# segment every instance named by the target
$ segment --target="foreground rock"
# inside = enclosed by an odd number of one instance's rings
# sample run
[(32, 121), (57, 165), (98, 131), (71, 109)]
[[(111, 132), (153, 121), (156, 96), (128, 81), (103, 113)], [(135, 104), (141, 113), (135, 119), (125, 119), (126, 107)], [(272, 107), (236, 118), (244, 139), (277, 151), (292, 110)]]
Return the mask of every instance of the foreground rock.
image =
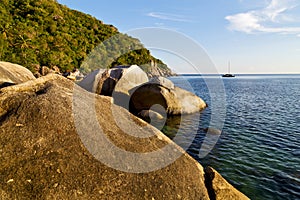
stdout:
[[(126, 110), (111, 103), (111, 98), (92, 94), (75, 86), (73, 82), (57, 75), (49, 75), (23, 84), (0, 89), (0, 172), (1, 176), (0, 187), (0, 199), (210, 199), (205, 186), (203, 168), (193, 159), (160, 132), (143, 121), (130, 114)], [(141, 162), (138, 157), (131, 160), (130, 156), (119, 159), (117, 153), (112, 151), (113, 147), (102, 143), (102, 140), (98, 140), (96, 125), (90, 123), (93, 115), (97, 118), (105, 137), (109, 139), (115, 146), (128, 152), (140, 155), (149, 155), (153, 152), (164, 153), (166, 157), (150, 157)], [(159, 167), (153, 171), (145, 172), (145, 168), (158, 165), (168, 161), (174, 159), (169, 165)], [(91, 105), (84, 103), (85, 98), (95, 102), (95, 113), (88, 111)], [(98, 148), (102, 151), (91, 154), (88, 150)], [(83, 106), (78, 113), (73, 108), (77, 106)], [(102, 163), (112, 161), (113, 168)], [(133, 172), (135, 168), (141, 170), (141, 173)], [(170, 146), (170, 151), (165, 150), (164, 146)], [(85, 133), (79, 134), (79, 129)], [(98, 158), (105, 159), (100, 162)], [(76, 89), (80, 91), (75, 94)], [(137, 136), (132, 136), (133, 132)], [(97, 141), (93, 146), (93, 141)]]
[(7, 62), (0, 62), (0, 88), (5, 87), (11, 85), (19, 84), (25, 82), (29, 80), (34, 80), (35, 78), (33, 74), (27, 69), (25, 67)]
[(205, 168), (206, 185), (209, 191), (209, 195), (211, 199), (220, 200), (228, 199), (235, 200), (248, 200), (250, 199), (237, 190), (224, 179), (217, 171), (210, 167)]
[(205, 102), (200, 98), (192, 93), (175, 86), (171, 81), (165, 78), (161, 77), (157, 78), (157, 77), (147, 83), (140, 86), (135, 90), (131, 96), (130, 103), (130, 111), (134, 113), (138, 113), (143, 110), (152, 110), (153, 105), (160, 105), (160, 109), (153, 111), (160, 113), (165, 113), (168, 115), (172, 115), (189, 114), (201, 111), (207, 106)]

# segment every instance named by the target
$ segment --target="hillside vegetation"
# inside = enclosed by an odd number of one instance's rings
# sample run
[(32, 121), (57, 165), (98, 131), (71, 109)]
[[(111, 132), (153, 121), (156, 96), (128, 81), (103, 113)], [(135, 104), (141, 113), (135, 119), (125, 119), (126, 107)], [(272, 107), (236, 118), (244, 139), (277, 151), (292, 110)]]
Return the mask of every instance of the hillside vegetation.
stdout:
[[(136, 64), (141, 66), (147, 72), (158, 70), (167, 74), (171, 72), (162, 61), (153, 57), (148, 50), (144, 48), (140, 41), (127, 35), (120, 33), (114, 26), (105, 24), (101, 21), (87, 14), (71, 9), (52, 0), (1, 0), (0, 9), (0, 60), (21, 64), (34, 72), (43, 66), (52, 67), (57, 66), (63, 72), (76, 68), (80, 68), (85, 74), (97, 68), (108, 68), (117, 65), (127, 65)], [(151, 68), (158, 68), (154, 70)]]

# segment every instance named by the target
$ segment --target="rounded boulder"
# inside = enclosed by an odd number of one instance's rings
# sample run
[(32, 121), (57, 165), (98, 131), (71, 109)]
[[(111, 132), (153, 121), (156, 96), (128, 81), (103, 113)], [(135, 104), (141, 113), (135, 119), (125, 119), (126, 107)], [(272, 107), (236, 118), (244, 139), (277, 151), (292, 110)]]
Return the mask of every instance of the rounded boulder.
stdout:
[(201, 98), (190, 92), (180, 88), (173, 85), (171, 81), (161, 78), (147, 83), (139, 87), (135, 90), (131, 96), (130, 103), (130, 111), (133, 113), (138, 113), (143, 110), (149, 110), (152, 106), (157, 104), (161, 105), (158, 110), (154, 111), (160, 113), (165, 113), (168, 115), (174, 115), (189, 114), (201, 111), (207, 107), (207, 105)]
[(5, 87), (10, 85), (14, 85), (22, 83), (30, 80), (34, 80), (36, 79), (32, 73), (31, 71), (30, 71), (26, 68), (20, 65), (7, 62), (0, 62), (0, 88)]

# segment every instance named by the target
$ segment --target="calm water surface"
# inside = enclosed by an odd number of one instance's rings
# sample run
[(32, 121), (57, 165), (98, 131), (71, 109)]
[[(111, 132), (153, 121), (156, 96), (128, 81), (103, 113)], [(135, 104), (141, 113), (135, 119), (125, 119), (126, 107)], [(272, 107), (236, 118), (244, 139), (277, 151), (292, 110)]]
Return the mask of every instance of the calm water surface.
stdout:
[[(177, 85), (193, 91), (210, 105), (199, 117), (191, 115), (169, 118), (163, 130), (169, 137), (174, 138), (178, 144), (184, 147), (188, 145), (187, 152), (196, 159), (204, 166), (210, 165), (218, 171), (233, 185), (252, 199), (300, 199), (300, 75), (255, 75), (247, 76), (243, 75), (232, 78), (222, 78), (211, 76), (193, 76), (175, 77), (169, 78)], [(208, 127), (214, 128), (212, 132), (216, 145), (212, 142), (212, 149), (208, 155), (204, 157), (200, 150), (204, 145)], [(211, 123), (213, 109), (220, 110), (220, 117), (225, 119), (224, 126)], [(226, 103), (217, 101), (225, 97)], [(220, 81), (224, 86), (220, 88)], [(217, 132), (220, 128), (221, 135)], [(195, 124), (197, 120), (201, 123)], [(179, 127), (181, 131), (177, 133)]]

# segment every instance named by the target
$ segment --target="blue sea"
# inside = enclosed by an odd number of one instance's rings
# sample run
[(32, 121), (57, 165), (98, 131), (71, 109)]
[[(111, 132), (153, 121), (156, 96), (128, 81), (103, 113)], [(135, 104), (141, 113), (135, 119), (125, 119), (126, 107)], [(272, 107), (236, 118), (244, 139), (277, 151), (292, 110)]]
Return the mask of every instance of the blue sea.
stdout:
[(190, 90), (206, 101), (209, 107), (199, 115), (190, 115), (169, 117), (162, 131), (180, 145), (186, 149), (188, 153), (204, 166), (212, 166), (229, 182), (252, 199), (300, 199), (300, 75), (238, 75), (234, 78), (223, 78), (219, 76), (211, 76), (190, 75), (169, 78), (178, 86)]

